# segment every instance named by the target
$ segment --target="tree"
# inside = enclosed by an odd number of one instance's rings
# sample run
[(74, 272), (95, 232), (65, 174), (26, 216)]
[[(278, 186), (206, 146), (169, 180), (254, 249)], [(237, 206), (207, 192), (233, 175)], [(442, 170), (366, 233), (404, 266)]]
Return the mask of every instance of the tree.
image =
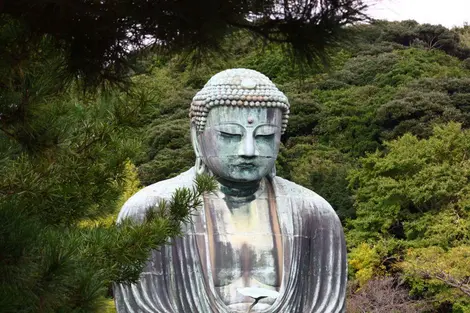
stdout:
[[(362, 166), (350, 173), (350, 182), (355, 189), (357, 219), (351, 222), (352, 229), (350, 235), (354, 238), (364, 240), (392, 236), (400, 239), (419, 240), (430, 240), (432, 230), (425, 227), (418, 227), (417, 223), (429, 223), (428, 218), (446, 210), (455, 210), (464, 214), (468, 199), (467, 191), (468, 187), (467, 171), (468, 157), (466, 152), (469, 147), (468, 130), (462, 131), (460, 124), (450, 123), (447, 127), (434, 127), (434, 134), (428, 139), (420, 139), (410, 134), (406, 134), (397, 140), (385, 143), (387, 148), (386, 152), (377, 152), (369, 155), (361, 160)], [(440, 239), (442, 243), (451, 244), (448, 237)]]
[[(146, 79), (136, 74), (147, 70), (145, 62), (135, 62), (141, 53), (151, 50), (166, 55), (177, 52), (191, 60), (190, 65), (208, 53), (220, 50), (226, 35), (240, 29), (248, 31), (265, 40), (279, 43), (280, 51), (287, 48), (295, 56), (310, 62), (326, 59), (325, 48), (340, 39), (345, 30), (343, 26), (365, 19), (362, 11), (365, 7), (360, 0), (318, 1), (101, 1), (90, 0), (68, 1), (49, 0), (14, 1), (1, 1), (0, 11), (0, 165), (0, 311), (5, 312), (84, 312), (102, 311), (102, 298), (112, 282), (133, 282), (138, 278), (150, 250), (168, 242), (168, 238), (180, 235), (180, 227), (199, 206), (201, 193), (215, 189), (212, 179), (200, 177), (193, 189), (178, 190), (170, 201), (151, 209), (140, 226), (133, 221), (123, 221), (118, 227), (110, 222), (126, 191), (129, 171), (129, 158), (141, 159), (142, 148), (136, 143), (143, 137), (142, 126), (150, 118), (157, 118), (171, 110), (172, 103), (161, 103), (159, 112), (148, 110), (151, 105), (159, 102), (164, 91), (147, 83)], [(165, 142), (155, 122), (152, 142), (165, 146), (171, 144), (182, 145), (178, 138)], [(115, 91), (113, 82), (124, 88)], [(178, 115), (184, 110), (175, 110), (174, 115)]]
[(318, 116), (318, 124), (313, 131), (321, 144), (333, 146), (343, 152), (356, 157), (362, 155), (367, 151), (373, 151), (380, 147), (379, 136), (379, 128), (374, 119), (376, 108), (389, 99), (391, 90), (386, 88), (381, 89), (375, 86), (366, 86), (362, 87), (355, 87), (324, 91), (315, 91), (313, 96), (320, 104), (322, 109)]
[(413, 90), (408, 90), (401, 95), (394, 98), (395, 99), (381, 106), (377, 111), (377, 124), (381, 126), (382, 130), (382, 137), (385, 139), (393, 139), (401, 136), (408, 132), (422, 138), (429, 137), (432, 133), (433, 124), (454, 121), (468, 124), (469, 119), (467, 114), (455, 108), (448, 94), (434, 91), (428, 92)]
[(362, 39), (366, 39), (371, 44), (385, 42), (391, 42), (399, 44), (406, 47), (418, 46), (427, 49), (437, 49), (463, 60), (470, 56), (470, 49), (465, 44), (464, 37), (461, 36), (462, 31), (457, 29), (450, 30), (441, 25), (420, 24), (413, 20), (407, 20), (398, 22), (376, 21), (369, 26), (365, 26), (367, 31), (359, 35)]
[(79, 82), (63, 80), (65, 56), (46, 35), (29, 46), (22, 24), (10, 19), (0, 29), (0, 40), (3, 53), (0, 64), (0, 256), (0, 312), (100, 312), (111, 282), (120, 281), (131, 282), (136, 280), (151, 250), (167, 242), (169, 238), (180, 234), (180, 226), (199, 205), (199, 195), (204, 191), (213, 189), (212, 180), (200, 179), (195, 190), (179, 190), (170, 202), (162, 204), (149, 213), (144, 223), (138, 227), (134, 221), (125, 221), (118, 227), (108, 219), (113, 219), (128, 185), (129, 171), (128, 160), (141, 150), (139, 140), (144, 113), (152, 101), (152, 95), (141, 86), (123, 92), (112, 90), (100, 90), (95, 93), (84, 93)]
[[(40, 40), (47, 35), (59, 49), (64, 51), (67, 73), (81, 76), (87, 83), (96, 84), (109, 79), (121, 79), (128, 74), (129, 67), (128, 56), (143, 48), (153, 47), (161, 51), (185, 51), (196, 59), (207, 52), (220, 50), (224, 36), (237, 29), (245, 29), (262, 38), (291, 46), (294, 54), (308, 61), (316, 61), (325, 57), (324, 49), (339, 39), (346, 30), (344, 26), (367, 19), (363, 12), (366, 7), (361, 0), (291, 1), (263, 0), (231, 1), (200, 0), (196, 1), (145, 1), (141, 0), (107, 1), (84, 0), (76, 1), (41, 0), (7, 0), (2, 2), (3, 21), (10, 18), (22, 24), (28, 44), (21, 44), (22, 48)], [(26, 52), (34, 54), (34, 49)]]
[(432, 129), (435, 124), (444, 123), (452, 121), (461, 123), (463, 128), (468, 128), (470, 121), (470, 95), (468, 86), (469, 80), (464, 77), (456, 77), (452, 78), (443, 77), (439, 78), (422, 78), (412, 82), (397, 92), (393, 99), (379, 107), (376, 114), (376, 122), (381, 128), (381, 136), (383, 140), (389, 140), (397, 138), (408, 132), (409, 132), (421, 138), (428, 138), (432, 133)]
[(279, 159), (280, 171), (283, 177), (287, 178), (312, 190), (326, 198), (336, 211), (339, 217), (343, 220), (354, 216), (354, 212), (352, 196), (348, 188), (347, 175), (348, 170), (352, 167), (351, 160), (336, 149), (320, 145), (315, 140), (313, 136), (306, 137), (298, 136), (288, 141), (280, 153)]
[(468, 275), (469, 271), (470, 246), (463, 245), (446, 250), (440, 247), (432, 246), (425, 248), (411, 249), (407, 252), (405, 261), (401, 265), (405, 274), (405, 278), (411, 285), (414, 293), (425, 293), (432, 294), (437, 303), (453, 302), (454, 306), (453, 310), (457, 312), (468, 310), (470, 307), (470, 279)]
[(126, 190), (128, 175), (128, 159), (139, 151), (140, 117), (151, 99), (143, 89), (132, 89), (125, 93), (113, 91), (102, 91), (95, 94), (83, 93), (76, 85), (63, 83), (56, 74), (61, 55), (44, 40), (40, 51), (14, 68), (0, 68), (11, 75), (2, 75), (0, 99), (0, 156), (0, 312), (86, 312), (101, 311), (102, 300), (112, 282), (121, 281), (131, 282), (136, 280), (150, 251), (167, 242), (168, 238), (180, 234), (180, 224), (186, 221), (189, 214), (198, 207), (200, 193), (213, 187), (211, 180), (198, 180), (195, 190), (179, 190), (170, 203), (163, 203), (148, 214), (146, 222), (139, 226), (131, 221), (125, 221), (118, 227), (113, 223), (99, 223), (101, 219), (115, 213), (121, 196)]

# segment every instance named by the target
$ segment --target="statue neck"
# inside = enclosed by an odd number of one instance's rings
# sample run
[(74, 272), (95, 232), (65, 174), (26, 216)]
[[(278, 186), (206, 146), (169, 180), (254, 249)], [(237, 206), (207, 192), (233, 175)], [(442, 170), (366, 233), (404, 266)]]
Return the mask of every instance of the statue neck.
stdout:
[(226, 180), (222, 178), (217, 178), (217, 180), (220, 184), (220, 191), (226, 195), (230, 197), (235, 197), (244, 198), (253, 196), (259, 190), (260, 186), (261, 180), (248, 182), (234, 182)]

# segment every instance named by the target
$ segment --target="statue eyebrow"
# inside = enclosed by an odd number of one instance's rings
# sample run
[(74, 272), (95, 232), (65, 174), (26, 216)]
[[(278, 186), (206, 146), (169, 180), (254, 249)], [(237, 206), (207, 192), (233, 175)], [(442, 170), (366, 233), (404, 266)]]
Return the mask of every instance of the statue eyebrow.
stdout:
[(227, 125), (232, 125), (236, 126), (244, 128), (242, 127), (244, 126), (240, 124), (235, 122), (219, 122), (219, 123), (214, 125), (214, 126)]
[[(232, 125), (236, 127), (241, 127), (244, 131), (246, 127), (238, 123), (234, 122), (219, 122), (219, 123), (212, 126), (213, 127)], [(276, 124), (268, 123), (263, 124), (257, 125), (253, 128), (256, 130), (261, 127), (271, 127), (280, 128), (280, 126)], [(248, 125), (248, 128), (252, 128), (254, 126), (252, 125)]]
[(276, 124), (268, 123), (263, 124), (257, 125), (256, 129), (257, 128), (265, 126), (268, 126), (273, 127), (280, 128), (280, 126)]

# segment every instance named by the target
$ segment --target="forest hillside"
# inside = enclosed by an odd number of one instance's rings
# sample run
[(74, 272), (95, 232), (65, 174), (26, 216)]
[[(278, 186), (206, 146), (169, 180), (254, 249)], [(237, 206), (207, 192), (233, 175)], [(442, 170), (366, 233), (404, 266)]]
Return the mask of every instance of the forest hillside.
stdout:
[(154, 101), (147, 115), (143, 152), (135, 159), (140, 182), (144, 185), (172, 177), (194, 165), (194, 157), (189, 138), (188, 107), (194, 95), (214, 73), (227, 68), (243, 67), (257, 70), (269, 76), (288, 97), (291, 103), (291, 115), (277, 164), (278, 175), (310, 188), (326, 198), (337, 211), (345, 227), (349, 254), (349, 272), (350, 286), (348, 312), (470, 312), (470, 112), (470, 27), (450, 30), (438, 25), (419, 24), (413, 21), (395, 22), (378, 21), (370, 25), (361, 25), (351, 29), (351, 40), (348, 45), (331, 49), (329, 66), (310, 68), (300, 67), (293, 63), (280, 46), (258, 44), (249, 36), (241, 33), (226, 40), (226, 56), (217, 56), (195, 68), (190, 67), (182, 57), (168, 58), (150, 57), (140, 64), (148, 73), (136, 76), (139, 86), (152, 92)]
[[(214, 188), (214, 180), (201, 176), (194, 189), (181, 190), (168, 202), (164, 202), (139, 225), (130, 220), (114, 225), (118, 210), (130, 196), (144, 186), (175, 176), (193, 166), (195, 159), (190, 142), (188, 112), (192, 97), (213, 74), (228, 68), (242, 67), (257, 70), (267, 75), (291, 101), (291, 115), (277, 162), (278, 175), (310, 188), (328, 200), (340, 216), (347, 237), (349, 272), (348, 312), (441, 312), (470, 313), (470, 26), (453, 29), (411, 21), (395, 22), (378, 21), (347, 28), (349, 41), (338, 45), (326, 44), (328, 58), (313, 59), (310, 67), (292, 60), (299, 60), (282, 44), (265, 43), (246, 31), (231, 32), (222, 42), (219, 51), (195, 64), (196, 54), (164, 54), (149, 50), (144, 55), (134, 54), (116, 69), (100, 59), (93, 63), (87, 58), (111, 42), (102, 40), (95, 47), (87, 43), (102, 35), (94, 29), (103, 21), (84, 12), (85, 20), (64, 18), (59, 14), (51, 14), (66, 25), (85, 25), (88, 29), (55, 27), (56, 33), (43, 35), (44, 29), (22, 23), (28, 17), (48, 29), (55, 22), (36, 18), (36, 6), (32, 5), (27, 14), (11, 4), (24, 4), (29, 1), (9, 1), (14, 14), (0, 21), (0, 312), (112, 312), (112, 282), (136, 282), (151, 249), (155, 249), (181, 233), (180, 225), (199, 207), (201, 194)], [(113, 81), (104, 69), (113, 70), (133, 81)], [(111, 54), (112, 59), (121, 57), (124, 44)], [(127, 38), (127, 29), (123, 27), (118, 37)], [(108, 10), (108, 17), (114, 22), (114, 10)], [(174, 20), (170, 19), (167, 26), (174, 31)], [(192, 37), (183, 36), (182, 46)], [(190, 26), (187, 34), (195, 34)]]

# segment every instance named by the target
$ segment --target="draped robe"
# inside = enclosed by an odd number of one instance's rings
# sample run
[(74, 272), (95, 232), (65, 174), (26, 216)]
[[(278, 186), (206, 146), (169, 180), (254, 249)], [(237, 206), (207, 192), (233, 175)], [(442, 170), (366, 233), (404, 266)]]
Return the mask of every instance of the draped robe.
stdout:
[[(345, 241), (342, 226), (336, 214), (328, 202), (314, 192), (280, 177), (275, 177), (270, 180), (274, 190), (278, 218), (283, 240), (283, 273), (279, 296), (270, 308), (259, 312), (274, 313), (322, 313), (345, 312), (345, 301), (347, 270)], [(192, 222), (184, 226), (184, 237), (172, 239), (171, 243), (152, 253), (137, 284), (116, 284), (113, 289), (118, 313), (232, 313), (218, 296), (213, 283), (208, 253), (209, 249), (203, 248), (207, 241), (207, 227), (204, 214), (195, 214)], [(170, 200), (175, 188), (192, 187), (195, 176), (195, 169), (191, 169), (174, 178), (153, 184), (141, 190), (127, 201), (119, 214), (118, 221), (129, 217), (142, 222), (146, 211), (162, 200)]]

